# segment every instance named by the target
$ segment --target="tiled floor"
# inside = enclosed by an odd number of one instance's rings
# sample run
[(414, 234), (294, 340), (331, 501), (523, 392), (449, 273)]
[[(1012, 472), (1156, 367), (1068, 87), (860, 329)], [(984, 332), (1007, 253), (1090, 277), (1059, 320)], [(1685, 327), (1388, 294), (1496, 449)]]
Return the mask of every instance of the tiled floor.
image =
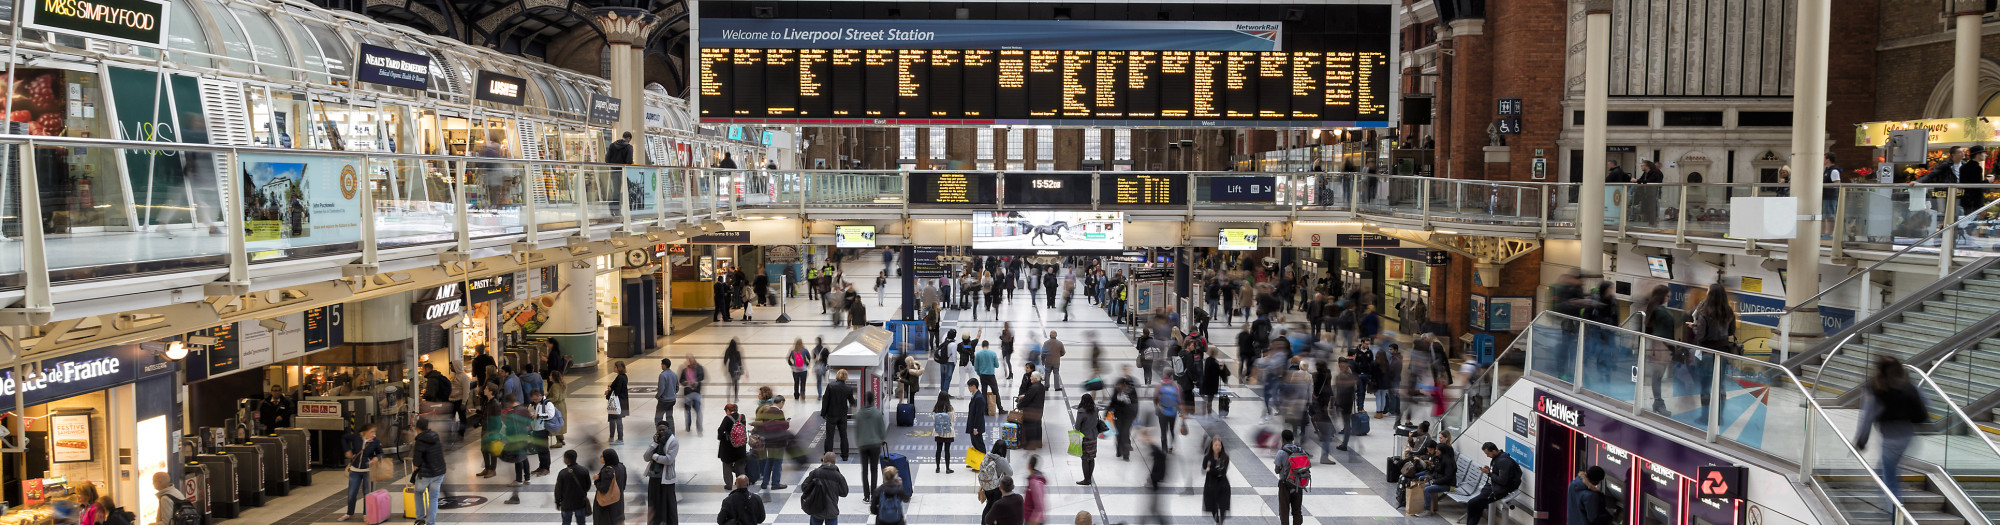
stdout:
[[(1211, 435), (1221, 438), (1232, 458), (1230, 524), (1275, 524), (1276, 488), (1272, 451), (1249, 445), (1260, 428), (1261, 403), (1253, 389), (1230, 389), (1235, 398), (1229, 417), (1195, 417), (1186, 436), (1177, 436), (1164, 488), (1157, 496), (1145, 486), (1146, 462), (1117, 460), (1111, 440), (1101, 441), (1095, 486), (1079, 486), (1081, 461), (1065, 453), (1068, 414), (1090, 369), (1090, 340), (1102, 342), (1107, 369), (1135, 360), (1131, 338), (1100, 309), (1088, 307), (1079, 296), (1071, 321), (1063, 322), (1058, 311), (1031, 305), (1024, 290), (1002, 306), (1000, 316), (1012, 322), (1021, 346), (1052, 329), (1070, 350), (1063, 366), (1066, 392), (1050, 392), (1045, 420), (1048, 447), (1011, 454), (1016, 475), (1025, 475), (1028, 455), (1040, 455), (1048, 485), (1048, 523), (1071, 523), (1077, 511), (1089, 511), (1099, 523), (1213, 523), (1201, 507), (1198, 447)], [(794, 297), (790, 306), (791, 324), (774, 324), (779, 308), (759, 308), (752, 322), (692, 323), (677, 318), (682, 331), (666, 340), (665, 348), (628, 361), (630, 380), (634, 386), (651, 385), (659, 372), (659, 357), (671, 357), (677, 368), (688, 355), (708, 366), (712, 378), (719, 377), (722, 350), (728, 341), (739, 338), (748, 357), (742, 389), (746, 405), (758, 386), (769, 386), (789, 398), (792, 384), (782, 356), (794, 339), (838, 341), (848, 332), (827, 322), (816, 304)], [(1388, 420), (1376, 420), (1374, 434), (1353, 438), (1350, 451), (1336, 453), (1337, 466), (1318, 465), (1304, 505), (1311, 520), (1320, 523), (1444, 523), (1440, 518), (1404, 518), (1379, 469), (1393, 450)], [(976, 524), (982, 508), (975, 495), (976, 474), (962, 467), (966, 438), (958, 439), (947, 461), (958, 467), (955, 474), (933, 473), (934, 441), (918, 428), (890, 427), (891, 450), (910, 456), (916, 488), (908, 524)], [(451, 496), (481, 496), (487, 502), (441, 512), (441, 523), (560, 523), (552, 504), (553, 476), (537, 477), (519, 491), (521, 504), (503, 504), (514, 489), (505, 485), (510, 470), (492, 478), (476, 478), (480, 461), (476, 449), (465, 447), (450, 452), (445, 492)], [(678, 515), (692, 524), (711, 521), (725, 495), (714, 454), (718, 443), (713, 430), (728, 395), (726, 382), (713, 380), (706, 386), (700, 433), (681, 432)], [(336, 522), (344, 504), (344, 477), (338, 472), (321, 472), (312, 484), (234, 521), (292, 525)], [(594, 370), (572, 379), (568, 407), (568, 445), (590, 459), (605, 446), (603, 389), (612, 379)], [(806, 523), (796, 491), (802, 469), (788, 461), (783, 478), (791, 487), (772, 492), (766, 500), (770, 523)], [(634, 394), (626, 444), (612, 446), (631, 462), (649, 446), (650, 433), (644, 430), (655, 403), (650, 397)], [(860, 497), (859, 462), (838, 465), (855, 491), (841, 501), (842, 521), (859, 524), (873, 521)], [(985, 332), (985, 339), (996, 339), (1000, 324), (986, 311), (974, 322), (967, 311), (947, 313), (945, 327)], [(797, 427), (817, 428), (817, 399), (810, 384), (807, 400), (790, 402), (787, 413)], [(649, 513), (636, 468), (628, 496), (628, 520), (639, 524)], [(845, 268), (849, 276), (872, 276), (880, 269), (879, 257), (864, 257)], [(391, 491), (396, 522), (403, 522), (399, 483), (375, 487)], [(1234, 341), (1235, 329), (1217, 322), (1213, 341)], [(886, 317), (888, 308), (872, 307), (878, 298), (869, 290), (863, 292), (873, 318)], [(928, 410), (935, 393), (920, 394), (919, 411)], [(1443, 514), (1456, 518), (1464, 509), (1447, 502)], [(895, 305), (900, 288), (893, 280), (886, 301)], [(1015, 392), (1016, 382), (1003, 380), (1003, 392)], [(869, 287), (873, 280), (855, 277), (856, 286)], [(815, 458), (820, 445), (815, 435), (809, 445)], [(1026, 350), (1016, 349), (1017, 370)], [(554, 450), (557, 465), (564, 449)]]

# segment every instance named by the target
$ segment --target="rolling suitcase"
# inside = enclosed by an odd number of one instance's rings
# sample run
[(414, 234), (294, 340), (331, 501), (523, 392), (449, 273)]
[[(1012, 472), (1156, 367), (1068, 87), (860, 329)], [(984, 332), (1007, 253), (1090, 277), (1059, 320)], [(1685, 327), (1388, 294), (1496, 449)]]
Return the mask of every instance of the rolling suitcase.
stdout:
[(419, 515), (419, 509), (427, 506), (432, 495), (428, 490), (418, 491), (413, 487), (404, 487), (402, 491), (403, 509), (403, 517), (409, 519), (417, 519)]
[(1390, 456), (1385, 463), (1385, 482), (1395, 484), (1401, 482), (1401, 472), (1406, 459), (1400, 456)]
[(386, 490), (377, 490), (367, 495), (364, 504), (365, 524), (374, 525), (386, 522), (390, 517), (390, 496)]
[(1021, 447), (1019, 437), (1020, 432), (1018, 423), (1010, 421), (1003, 424), (1001, 428), (1001, 438), (1009, 448), (1019, 449)]
[(880, 458), (881, 465), (895, 467), (901, 480), (906, 492), (912, 490), (913, 486), (915, 472), (909, 466), (909, 462), (907, 457), (897, 453), (889, 452), (885, 452)]
[(898, 405), (896, 415), (896, 424), (900, 427), (913, 427), (915, 422), (915, 409), (914, 405), (904, 403)]

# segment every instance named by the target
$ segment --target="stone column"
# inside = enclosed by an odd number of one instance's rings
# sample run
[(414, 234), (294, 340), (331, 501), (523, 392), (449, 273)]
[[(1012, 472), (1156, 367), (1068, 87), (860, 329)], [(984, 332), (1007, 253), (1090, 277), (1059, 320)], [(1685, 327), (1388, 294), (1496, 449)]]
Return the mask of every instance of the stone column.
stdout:
[(595, 338), (597, 330), (596, 272), (590, 259), (556, 265), (558, 295), (554, 306), (547, 309), (549, 318), (532, 334), (552, 339), (577, 366), (589, 367), (597, 365), (597, 343)]
[(1982, 20), (1984, 5), (1983, 0), (1954, 0), (1956, 27), (1954, 56), (1952, 108), (1949, 117), (1966, 118), (1978, 116), (1978, 85)]
[[(1798, 3), (1794, 89), (1793, 166), (1795, 171), (1791, 181), (1791, 195), (1795, 197), (1797, 222), (1795, 235), (1788, 243), (1787, 282), (1803, 284), (1785, 287), (1788, 307), (1797, 308), (1790, 318), (1790, 332), (1796, 349), (1800, 337), (1815, 338), (1823, 333), (1817, 306), (1803, 304), (1818, 292), (1820, 233), (1823, 222), (1821, 186), (1826, 146), (1826, 106), (1828, 98), (1828, 72), (1832, 0), (1805, 0)], [(1977, 40), (1978, 26), (1977, 22), (1972, 26), (1973, 38)], [(1976, 64), (1970, 71), (1976, 72)]]
[(619, 119), (613, 127), (613, 140), (626, 131), (634, 134), (634, 163), (643, 163), (645, 135), (643, 115), (644, 107), (643, 87), (644, 79), (641, 57), (649, 35), (659, 24), (660, 18), (643, 9), (627, 7), (608, 7), (592, 10), (594, 21), (604, 32), (609, 49), (608, 54), (611, 71), (611, 96), (619, 99), (621, 103)]
[(1054, 170), (1081, 170), (1085, 136), (1084, 130), (1080, 128), (1055, 128), (1053, 132), (1054, 136)]
[(1586, 12), (1585, 116), (1582, 172), (1584, 176), (1578, 203), (1579, 208), (1577, 221), (1580, 243), (1577, 265), (1586, 280), (1598, 279), (1603, 275), (1604, 201), (1608, 113), (1608, 59), (1610, 47), (1609, 33), (1612, 4), (1610, 0), (1588, 0), (1584, 3)]

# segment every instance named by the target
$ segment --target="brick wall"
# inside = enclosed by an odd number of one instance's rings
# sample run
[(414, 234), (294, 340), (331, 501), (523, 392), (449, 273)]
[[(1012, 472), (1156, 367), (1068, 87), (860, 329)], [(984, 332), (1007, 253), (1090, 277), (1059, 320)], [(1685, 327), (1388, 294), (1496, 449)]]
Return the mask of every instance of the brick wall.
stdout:
[[(1872, 149), (1853, 146), (1853, 126), (1859, 123), (1877, 120), (1877, 100), (1887, 101), (1896, 98), (1880, 92), (1877, 86), (1878, 68), (1887, 63), (1878, 61), (1876, 24), (1889, 25), (1890, 21), (1882, 17), (1884, 9), (1904, 9), (1921, 4), (1935, 9), (1937, 2), (1890, 1), (1885, 3), (1878, 0), (1844, 0), (1832, 3), (1830, 44), (1829, 49), (1828, 93), (1829, 101), (1826, 126), (1834, 147), (1829, 150), (1835, 153), (1845, 168), (1872, 165)], [(1919, 110), (1937, 76), (1932, 75), (1920, 97), (1907, 97), (1897, 103), (1908, 102), (1913, 98)], [(1951, 59), (1950, 46), (1945, 46), (1940, 57), (1948, 69)], [(1898, 83), (1914, 83), (1910, 79)]]
[(1450, 114), (1449, 125), (1438, 134), (1439, 157), (1438, 162), (1444, 166), (1444, 175), (1459, 179), (1487, 179), (1482, 149), (1489, 141), (1486, 129), (1493, 121), (1493, 89), (1496, 58), (1489, 34), (1460, 34), (1465, 25), (1462, 21), (1453, 31), (1451, 46), (1454, 52), (1449, 62), (1452, 78), (1443, 90), (1450, 91), (1448, 110)]
[[(1492, 100), (1518, 98), (1523, 100), (1522, 133), (1506, 137), (1512, 162), (1489, 170), (1486, 179), (1523, 181), (1530, 180), (1534, 150), (1543, 149), (1550, 160), (1551, 172), (1556, 164), (1556, 141), (1563, 123), (1562, 101), (1565, 65), (1565, 44), (1567, 3), (1563, 0), (1506, 0), (1488, 3), (1488, 33), (1493, 37), (1494, 63), (1492, 82)], [(1495, 109), (1490, 102), (1486, 112), (1491, 115)]]

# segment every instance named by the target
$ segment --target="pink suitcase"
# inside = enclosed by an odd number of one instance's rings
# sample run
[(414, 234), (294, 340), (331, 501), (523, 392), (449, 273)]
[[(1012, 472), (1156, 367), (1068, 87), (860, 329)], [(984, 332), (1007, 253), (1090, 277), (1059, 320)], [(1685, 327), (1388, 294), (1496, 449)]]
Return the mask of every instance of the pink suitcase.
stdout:
[(366, 495), (364, 502), (365, 523), (371, 525), (382, 524), (391, 518), (391, 501), (390, 494), (385, 490), (378, 490)]

